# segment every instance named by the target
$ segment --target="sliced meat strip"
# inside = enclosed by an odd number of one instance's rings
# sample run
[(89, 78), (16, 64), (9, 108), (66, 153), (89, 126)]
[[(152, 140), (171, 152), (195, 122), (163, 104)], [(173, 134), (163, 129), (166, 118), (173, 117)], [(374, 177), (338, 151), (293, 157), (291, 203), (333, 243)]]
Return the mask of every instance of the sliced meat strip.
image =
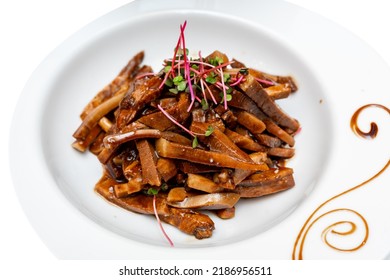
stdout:
[(136, 140), (136, 146), (139, 153), (139, 158), (141, 163), (142, 171), (143, 184), (148, 184), (152, 186), (161, 186), (161, 180), (160, 175), (157, 169), (156, 162), (157, 164), (157, 157), (153, 145), (150, 144), (148, 140), (144, 139)]
[(157, 98), (160, 94), (162, 89), (159, 87), (162, 81), (161, 77), (155, 76), (151, 78), (145, 78), (138, 82), (135, 86), (131, 87), (121, 101), (119, 106), (119, 110), (116, 122), (117, 129), (121, 129), (132, 121), (140, 110), (144, 108), (144, 106)]
[(193, 149), (192, 147), (181, 145), (176, 143), (170, 142), (162, 138), (161, 138), (156, 141), (156, 150), (159, 156), (164, 157), (185, 160), (202, 164), (216, 166), (220, 167), (235, 168), (254, 170), (264, 170), (269, 168), (266, 164), (256, 164), (252, 162), (239, 159), (233, 157), (228, 155), (216, 152), (202, 150), (200, 149)]
[(278, 124), (285, 127), (289, 128), (295, 131), (299, 128), (299, 123), (294, 119), (287, 115), (274, 101), (264, 90), (261, 85), (257, 82), (253, 76), (247, 75), (244, 82), (240, 83), (240, 87), (257, 105), (260, 109), (274, 121)]
[(288, 168), (282, 168), (278, 169), (272, 169), (259, 173), (253, 174), (247, 179), (243, 181), (238, 185), (236, 187), (234, 191), (238, 193), (242, 198), (258, 197), (278, 192), (285, 190), (294, 186), (295, 184), (293, 177), (293, 173), (292, 169)]

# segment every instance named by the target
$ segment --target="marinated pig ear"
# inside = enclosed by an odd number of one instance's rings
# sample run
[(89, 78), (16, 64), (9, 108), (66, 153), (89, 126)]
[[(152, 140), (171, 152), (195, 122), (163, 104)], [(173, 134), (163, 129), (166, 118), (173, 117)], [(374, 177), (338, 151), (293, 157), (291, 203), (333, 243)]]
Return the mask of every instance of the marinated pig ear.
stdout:
[(230, 219), (234, 218), (235, 214), (235, 207), (230, 208), (216, 210), (214, 211), (219, 218), (224, 219)]
[(178, 208), (191, 209), (202, 209), (213, 210), (220, 209), (231, 208), (237, 203), (241, 196), (237, 193), (213, 193), (211, 194), (205, 194), (190, 196), (179, 202), (168, 202), (168, 205)]
[(209, 193), (215, 193), (223, 191), (223, 188), (219, 186), (211, 180), (203, 176), (195, 174), (188, 174), (187, 180), (186, 182), (188, 187), (197, 190), (203, 191)]
[[(211, 151), (215, 151), (246, 161), (251, 162), (250, 157), (238, 147), (221, 131), (217, 128), (213, 128), (212, 133), (207, 136), (198, 136), (199, 140), (203, 142), (209, 147)], [(207, 123), (196, 122), (192, 122), (191, 127), (192, 131), (201, 135), (205, 135), (211, 126)]]
[(267, 118), (264, 122), (266, 126), (267, 131), (271, 134), (277, 137), (281, 140), (287, 144), (291, 147), (293, 147), (295, 144), (295, 139), (288, 133), (277, 125), (272, 121), (268, 119)]
[(299, 123), (284, 112), (264, 90), (260, 84), (256, 80), (253, 76), (247, 74), (245, 81), (239, 84), (242, 91), (256, 103), (259, 108), (263, 110), (263, 112), (279, 125), (289, 128), (295, 131), (299, 128)]
[(188, 195), (184, 187), (175, 187), (177, 188), (172, 188), (169, 192), (167, 197), (167, 201), (170, 202), (180, 202), (184, 200)]
[[(241, 182), (247, 178), (247, 177), (251, 175), (256, 171), (240, 169), (235, 169), (234, 173), (233, 174), (233, 181), (235, 185), (239, 184)], [(249, 155), (252, 160), (256, 163), (266, 163), (268, 159), (267, 154), (263, 152), (258, 152)]]
[(83, 140), (89, 133), (92, 128), (98, 123), (100, 119), (117, 107), (123, 98), (125, 94), (125, 92), (116, 95), (107, 100), (92, 110), (85, 118), (79, 127), (72, 136), (78, 140)]
[(288, 76), (286, 76), (274, 75), (251, 68), (249, 68), (248, 71), (250, 75), (252, 75), (257, 78), (263, 80), (267, 80), (280, 84), (286, 84), (291, 90), (291, 92), (294, 92), (298, 90), (298, 87), (296, 83), (293, 78), (294, 77)]
[(276, 84), (278, 85), (271, 86), (264, 89), (265, 91), (273, 100), (288, 98), (291, 92), (291, 86), (288, 84)]
[(178, 171), (175, 161), (171, 159), (162, 158), (158, 158), (156, 164), (157, 170), (160, 175), (165, 182), (169, 181), (171, 179), (175, 176), (176, 176)]
[(157, 164), (157, 157), (155, 153), (154, 146), (146, 139), (141, 139), (136, 141), (136, 146), (138, 151), (142, 169), (143, 184), (148, 184), (152, 186), (161, 186), (161, 180), (160, 175), (157, 169), (156, 162)]
[(246, 150), (258, 152), (267, 150), (267, 148), (254, 141), (251, 137), (246, 137), (238, 133), (228, 129), (225, 129), (225, 134), (239, 147)]
[(254, 115), (248, 112), (240, 110), (238, 110), (235, 115), (237, 118), (238, 123), (245, 127), (253, 134), (259, 134), (263, 132), (265, 130), (266, 126), (263, 121), (259, 119)]
[(256, 164), (251, 161), (244, 160), (240, 159), (221, 153), (197, 149), (168, 141), (162, 138), (156, 140), (156, 150), (159, 156), (169, 158), (185, 160), (192, 162), (208, 165), (216, 166), (221, 167), (234, 168), (254, 170), (264, 170), (268, 169), (268, 166), (264, 164)]
[[(214, 229), (214, 222), (207, 215), (188, 209), (182, 209), (170, 207), (167, 203), (166, 196), (158, 194), (156, 198), (156, 211), (161, 220), (174, 226), (183, 232), (194, 236), (198, 239), (207, 238), (211, 237)], [(99, 182), (95, 185), (95, 191), (114, 204), (130, 211), (143, 214), (154, 215), (155, 213), (153, 206), (153, 196), (138, 193), (133, 195), (121, 198), (116, 197), (111, 189), (113, 180), (108, 177), (103, 176)]]
[(237, 185), (234, 191), (238, 193), (241, 197), (245, 198), (258, 197), (267, 195), (282, 191), (290, 188), (294, 186), (295, 184), (293, 177), (293, 170), (289, 168), (281, 168), (277, 169), (272, 169), (265, 171), (261, 173), (257, 173), (252, 175)]
[(161, 93), (162, 89), (159, 87), (162, 81), (161, 77), (155, 76), (151, 78), (145, 78), (137, 83), (127, 91), (120, 103), (118, 115), (116, 121), (116, 125), (118, 129), (121, 129), (132, 121), (135, 117), (137, 113), (145, 107), (145, 105), (158, 98)]
[(161, 228), (161, 220), (199, 239), (211, 237), (214, 227), (213, 221), (206, 215), (196, 210), (211, 210), (223, 219), (234, 217), (236, 204), (241, 197), (248, 198), (267, 195), (291, 188), (295, 184), (292, 169), (284, 167), (284, 161), (294, 155), (294, 137), (300, 124), (282, 110), (275, 100), (287, 97), (298, 88), (290, 76), (278, 76), (248, 68), (236, 59), (230, 61), (226, 55), (218, 50), (203, 58), (199, 51), (199, 59), (189, 59), (184, 43), (185, 22), (180, 28), (180, 36), (172, 58), (163, 61), (164, 69), (154, 74), (150, 66), (140, 65), (144, 56), (143, 52), (136, 54), (113, 81), (95, 95), (81, 113), (81, 124), (73, 135), (75, 139), (73, 147), (80, 151), (88, 150), (95, 155), (103, 166), (103, 176), (95, 186), (95, 190), (107, 200), (127, 210), (155, 216)]
[[(190, 115), (187, 109), (191, 103), (187, 94), (179, 94), (179, 100), (167, 108), (164, 108), (167, 113), (179, 122), (181, 123), (185, 122)], [(165, 116), (163, 112), (159, 111), (154, 113), (153, 113), (140, 117), (137, 121), (146, 125), (149, 127), (157, 129), (161, 131), (165, 131), (175, 126), (175, 124)]]
[(113, 81), (107, 85), (100, 91), (96, 94), (94, 98), (87, 104), (80, 115), (81, 119), (84, 119), (93, 109), (119, 92), (124, 92), (128, 89), (129, 85), (133, 80), (136, 75), (141, 72), (151, 71), (151, 68), (144, 66), (140, 69), (140, 65), (142, 62), (144, 57), (144, 53), (145, 52), (141, 51), (131, 58), (127, 64), (122, 69), (119, 74), (115, 77)]

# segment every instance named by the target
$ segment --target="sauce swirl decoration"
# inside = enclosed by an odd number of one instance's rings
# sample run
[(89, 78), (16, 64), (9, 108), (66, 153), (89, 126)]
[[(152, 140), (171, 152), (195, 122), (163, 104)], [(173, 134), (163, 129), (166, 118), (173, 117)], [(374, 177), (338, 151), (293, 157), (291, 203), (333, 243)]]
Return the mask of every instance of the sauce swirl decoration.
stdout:
[[(357, 227), (356, 223), (348, 220), (343, 220), (332, 223), (323, 229), (321, 236), (324, 243), (329, 247), (335, 250), (345, 252), (351, 252), (356, 251), (363, 247), (366, 244), (369, 237), (369, 225), (364, 216), (352, 209), (346, 208), (339, 208), (327, 211), (321, 214), (320, 210), (326, 205), (332, 201), (366, 185), (378, 177), (386, 171), (390, 164), (390, 160), (387, 160), (387, 162), (382, 169), (370, 178), (354, 187), (353, 187), (330, 198), (318, 206), (307, 219), (300, 230), (294, 244), (292, 255), (292, 259), (296, 259), (303, 260), (303, 251), (307, 235), (313, 226), (324, 217), (337, 212), (347, 212), (352, 214), (358, 218), (364, 225), (364, 235), (362, 240), (355, 246), (344, 248), (333, 245), (328, 239), (329, 234), (335, 234), (341, 236), (346, 236), (353, 235), (356, 231)], [(352, 130), (356, 135), (369, 140), (370, 139), (375, 139), (379, 131), (377, 123), (371, 122), (369, 131), (365, 132), (360, 129), (358, 125), (358, 119), (361, 112), (370, 107), (376, 107), (384, 110), (390, 114), (390, 109), (383, 105), (377, 104), (368, 104), (358, 108), (351, 118), (350, 125)], [(336, 228), (341, 225), (348, 225), (349, 229), (341, 231)]]
[(367, 132), (362, 131), (359, 127), (358, 124), (358, 118), (361, 112), (368, 108), (373, 107), (381, 108), (382, 109), (386, 111), (390, 114), (390, 109), (385, 106), (378, 104), (368, 104), (359, 108), (353, 115), (350, 122), (350, 126), (354, 133), (359, 136), (368, 139), (370, 138), (373, 139), (377, 136), (378, 131), (378, 127), (376, 123), (372, 122), (371, 122), (370, 126), (370, 130)]

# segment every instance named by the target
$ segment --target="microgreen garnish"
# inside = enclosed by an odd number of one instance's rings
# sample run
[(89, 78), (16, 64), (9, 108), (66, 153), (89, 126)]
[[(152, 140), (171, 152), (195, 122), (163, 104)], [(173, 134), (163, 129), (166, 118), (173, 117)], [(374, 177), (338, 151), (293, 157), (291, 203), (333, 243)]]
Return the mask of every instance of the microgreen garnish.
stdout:
[(169, 91), (170, 92), (174, 94), (178, 94), (178, 89), (176, 88), (173, 88), (169, 89)]
[(172, 79), (168, 78), (165, 82), (165, 85), (169, 87), (172, 87), (174, 84)]
[(203, 110), (208, 110), (209, 108), (209, 107), (208, 103), (206, 99), (202, 99), (201, 101), (201, 105)]
[(193, 139), (192, 144), (192, 148), (194, 148), (195, 149), (198, 145), (198, 139), (196, 135)]
[(249, 73), (249, 72), (248, 68), (242, 68), (239, 70), (239, 74), (240, 73), (244, 75), (248, 75)]
[(205, 136), (207, 136), (207, 137), (211, 135), (214, 131), (214, 129), (210, 124), (205, 132)]
[(160, 228), (163, 234), (169, 243), (171, 247), (174, 247), (174, 244), (165, 231), (163, 227), (157, 211), (156, 202), (157, 198), (155, 194), (153, 197), (153, 208), (155, 216), (158, 222)]
[(205, 80), (210, 84), (215, 84), (217, 82), (217, 78), (216, 74), (212, 72), (213, 73), (211, 73), (207, 76)]
[(256, 80), (262, 84), (263, 84), (267, 85), (272, 86), (276, 84), (272, 81), (268, 80), (266, 80), (258, 78), (255, 77), (255, 81)]
[(159, 191), (159, 190), (154, 188), (150, 188), (147, 190), (147, 194), (150, 195), (157, 195)]
[(225, 83), (229, 82), (230, 78), (231, 78), (230, 74), (226, 73), (223, 74), (223, 79)]
[(236, 79), (237, 80), (230, 84), (231, 87), (235, 86), (241, 83), (244, 78), (244, 77), (245, 76), (241, 75)]
[(211, 58), (209, 61), (211, 65), (216, 66), (217, 66), (223, 63), (223, 59), (219, 57), (214, 57), (216, 58)]
[(192, 136), (195, 137), (195, 134), (191, 131), (181, 124), (170, 115), (162, 108), (160, 104), (157, 105), (157, 106), (160, 111), (169, 119), (175, 124), (181, 128)]
[(159, 188), (163, 191), (164, 191), (168, 190), (168, 186), (169, 187), (167, 183), (162, 183), (161, 187)]

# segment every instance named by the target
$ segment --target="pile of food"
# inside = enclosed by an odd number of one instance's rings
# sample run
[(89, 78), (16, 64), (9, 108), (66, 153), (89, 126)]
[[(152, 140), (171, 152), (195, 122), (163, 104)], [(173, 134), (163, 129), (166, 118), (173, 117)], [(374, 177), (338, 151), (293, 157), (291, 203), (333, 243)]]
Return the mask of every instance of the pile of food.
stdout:
[(199, 51), (197, 58), (190, 58), (185, 45), (184, 31), (186, 22), (180, 28), (180, 35), (172, 58), (165, 59), (161, 71), (154, 73), (150, 66), (142, 65), (144, 53), (140, 52), (133, 57), (114, 80), (100, 91), (87, 105), (81, 113), (82, 123), (72, 136), (76, 139), (72, 146), (80, 152), (89, 151), (96, 155), (103, 167), (103, 174), (95, 187), (96, 192), (112, 203), (131, 211), (144, 214), (156, 215), (157, 219), (166, 222), (199, 239), (211, 237), (215, 224), (203, 210), (211, 211), (223, 219), (234, 218), (235, 206), (240, 199), (258, 197), (286, 190), (294, 186), (293, 170), (285, 166), (285, 161), (294, 155), (294, 136), (299, 130), (299, 123), (280, 108), (275, 101), (288, 96), (298, 88), (290, 76), (276, 76), (247, 67), (236, 59), (230, 60), (223, 52), (216, 51), (204, 57)]

